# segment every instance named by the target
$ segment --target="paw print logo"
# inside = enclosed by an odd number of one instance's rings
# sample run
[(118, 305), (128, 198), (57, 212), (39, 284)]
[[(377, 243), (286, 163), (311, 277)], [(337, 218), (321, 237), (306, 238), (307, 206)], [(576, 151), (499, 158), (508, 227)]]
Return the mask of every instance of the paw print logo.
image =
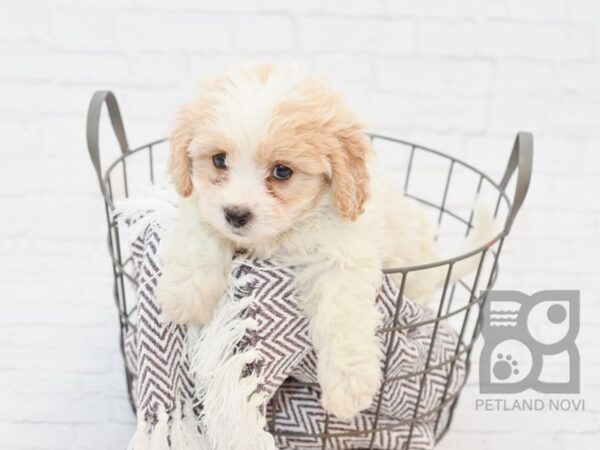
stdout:
[(501, 352), (497, 356), (497, 360), (493, 367), (493, 373), (496, 378), (502, 380), (508, 380), (511, 376), (519, 374), (518, 364), (517, 360), (513, 359), (512, 355), (509, 354), (505, 356)]
[[(529, 389), (545, 393), (578, 393), (580, 376), (579, 369), (579, 352), (574, 342), (579, 330), (579, 291), (542, 291), (530, 296), (517, 291), (489, 291), (484, 305), (482, 329), (484, 340), (480, 363), (480, 393), (517, 393)], [(568, 358), (569, 366), (561, 380), (548, 380), (544, 373), (544, 363), (552, 364), (552, 358)]]

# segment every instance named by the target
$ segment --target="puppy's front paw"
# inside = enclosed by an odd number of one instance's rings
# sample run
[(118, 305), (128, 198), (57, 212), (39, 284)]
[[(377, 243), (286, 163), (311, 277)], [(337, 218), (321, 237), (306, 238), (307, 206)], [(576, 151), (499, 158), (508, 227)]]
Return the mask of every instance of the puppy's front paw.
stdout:
[(322, 397), (321, 402), (324, 409), (328, 412), (343, 420), (349, 420), (355, 416), (360, 412), (370, 407), (374, 397), (380, 385), (380, 372), (378, 364), (375, 371), (373, 368), (364, 372), (357, 371), (356, 373), (349, 374), (340, 372), (336, 373), (331, 373), (321, 377)]
[(195, 304), (197, 301), (185, 298), (177, 295), (169, 294), (160, 294), (160, 290), (157, 299), (162, 311), (163, 317), (168, 321), (180, 325), (185, 325), (191, 323), (204, 324), (208, 322), (212, 317), (214, 310), (207, 308), (198, 308)]
[(164, 317), (168, 321), (181, 325), (192, 323), (197, 324), (206, 324), (212, 319), (219, 301), (226, 289), (224, 277), (198, 277), (181, 280), (181, 277), (173, 277), (169, 271), (165, 271), (158, 284), (156, 296)]

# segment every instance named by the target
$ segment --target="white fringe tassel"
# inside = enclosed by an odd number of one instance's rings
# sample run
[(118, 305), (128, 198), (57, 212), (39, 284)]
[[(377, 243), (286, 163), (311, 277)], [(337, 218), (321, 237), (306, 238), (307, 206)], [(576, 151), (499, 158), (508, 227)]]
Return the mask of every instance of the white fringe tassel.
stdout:
[(199, 426), (199, 422), (196, 418), (190, 403), (185, 405), (183, 410), (179, 407), (174, 411), (171, 426), (170, 438), (172, 450), (208, 450), (203, 439), (198, 430)]
[(147, 421), (143, 419), (139, 419), (136, 431), (129, 444), (126, 450), (209, 450), (210, 448), (207, 444), (205, 438), (199, 431), (200, 422), (196, 417), (192, 407), (191, 400), (182, 407), (177, 407), (170, 415), (161, 409), (157, 415), (157, 423), (151, 428)]
[(161, 409), (157, 415), (157, 421), (154, 426), (151, 432), (150, 439), (150, 450), (169, 450), (170, 448), (168, 439), (170, 430), (169, 427), (169, 416), (165, 411)]
[(127, 450), (150, 450), (150, 441), (149, 426), (147, 422), (142, 417), (138, 421), (137, 428), (135, 433), (128, 445)]
[(127, 237), (130, 243), (135, 241), (144, 231), (148, 225), (153, 224), (157, 225), (164, 229), (170, 224), (177, 219), (178, 204), (179, 202), (177, 195), (173, 189), (168, 187), (153, 187), (150, 191), (142, 195), (125, 199), (116, 202), (114, 211), (112, 213), (112, 218), (117, 221), (120, 229), (127, 230)]
[(195, 382), (197, 399), (203, 404), (203, 412), (202, 421), (212, 450), (276, 450), (273, 437), (265, 431), (266, 419), (262, 411), (267, 398), (265, 394), (259, 394), (255, 391), (263, 380), (259, 377), (252, 375), (242, 378), (243, 369), (249, 364), (258, 361), (260, 356), (256, 348), (240, 353), (233, 352), (247, 331), (255, 329), (258, 323), (252, 318), (241, 319), (241, 313), (256, 300), (250, 295), (234, 302), (234, 293), (242, 288), (253, 276), (247, 275), (239, 278), (229, 277), (229, 295), (221, 300), (219, 308), (212, 321), (202, 329), (188, 334), (189, 338), (187, 342), (191, 360), (191, 372)]

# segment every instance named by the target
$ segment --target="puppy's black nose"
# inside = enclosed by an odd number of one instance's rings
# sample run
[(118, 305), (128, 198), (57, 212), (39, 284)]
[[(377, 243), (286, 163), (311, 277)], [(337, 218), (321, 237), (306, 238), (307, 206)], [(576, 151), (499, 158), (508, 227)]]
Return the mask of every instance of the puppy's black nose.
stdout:
[(251, 211), (245, 208), (235, 207), (228, 207), (224, 209), (225, 218), (228, 223), (234, 227), (239, 228), (244, 226), (251, 220), (252, 216)]

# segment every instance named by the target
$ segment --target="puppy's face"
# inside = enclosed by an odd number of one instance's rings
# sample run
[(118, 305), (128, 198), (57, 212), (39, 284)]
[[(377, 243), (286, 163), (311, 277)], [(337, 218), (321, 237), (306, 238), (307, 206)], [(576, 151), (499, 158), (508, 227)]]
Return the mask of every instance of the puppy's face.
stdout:
[(201, 214), (215, 229), (242, 246), (271, 239), (290, 228), (330, 192), (337, 213), (353, 221), (361, 213), (368, 194), (368, 176), (366, 162), (370, 149), (360, 125), (335, 92), (321, 81), (308, 77), (296, 68), (276, 69), (270, 66), (243, 66), (206, 83), (199, 97), (183, 109), (170, 136), (171, 152), (169, 167), (171, 177), (180, 195), (188, 196), (196, 189)]

